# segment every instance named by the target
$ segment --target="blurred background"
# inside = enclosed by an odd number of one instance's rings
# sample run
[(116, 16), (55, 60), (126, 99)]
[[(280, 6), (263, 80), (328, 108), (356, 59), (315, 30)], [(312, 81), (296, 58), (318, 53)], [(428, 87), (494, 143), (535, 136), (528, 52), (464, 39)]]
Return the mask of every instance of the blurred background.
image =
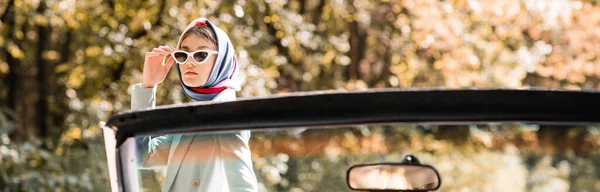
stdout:
[[(450, 88), (476, 87), (491, 88), (546, 88), (584, 90), (600, 90), (600, 1), (596, 0), (352, 0), (245, 0), (223, 1), (197, 0), (191, 1), (163, 0), (0, 0), (0, 189), (9, 191), (39, 189), (66, 191), (109, 191), (108, 174), (101, 130), (97, 122), (106, 121), (111, 115), (128, 110), (130, 105), (128, 88), (141, 80), (144, 53), (160, 45), (175, 46), (182, 29), (196, 17), (205, 17), (229, 33), (238, 54), (243, 82), (243, 90), (237, 93), (239, 97), (246, 97), (314, 90), (354, 90), (389, 87)], [(591, 146), (589, 150), (599, 150), (599, 129), (539, 129), (525, 137), (518, 137), (534, 146), (545, 146), (549, 151), (575, 149), (581, 146)], [(190, 102), (180, 91), (176, 73), (171, 72), (166, 81), (158, 86), (157, 105)], [(464, 131), (440, 132), (439, 140), (461, 140), (480, 133), (469, 129), (456, 129)], [(593, 165), (600, 165), (600, 157), (581, 159), (590, 165), (588, 171), (600, 174)], [(567, 191), (575, 185), (567, 174), (558, 177)], [(549, 156), (544, 167), (558, 171), (557, 157)], [(506, 136), (480, 129), (492, 138)], [(600, 191), (600, 184), (591, 182), (588, 186)], [(536, 167), (532, 165), (518, 168), (526, 172)], [(462, 141), (451, 145), (469, 145)]]

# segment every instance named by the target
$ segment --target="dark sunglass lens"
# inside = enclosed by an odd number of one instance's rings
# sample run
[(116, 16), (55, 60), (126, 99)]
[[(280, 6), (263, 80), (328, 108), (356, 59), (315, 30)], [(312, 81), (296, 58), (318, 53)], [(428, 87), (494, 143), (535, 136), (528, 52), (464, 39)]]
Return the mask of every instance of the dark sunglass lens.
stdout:
[(198, 62), (202, 62), (203, 61), (207, 58), (208, 54), (207, 52), (198, 52), (193, 55), (194, 59)]
[(177, 52), (173, 54), (175, 55), (174, 56), (177, 61), (181, 63), (185, 62), (187, 59), (187, 54), (182, 52)]

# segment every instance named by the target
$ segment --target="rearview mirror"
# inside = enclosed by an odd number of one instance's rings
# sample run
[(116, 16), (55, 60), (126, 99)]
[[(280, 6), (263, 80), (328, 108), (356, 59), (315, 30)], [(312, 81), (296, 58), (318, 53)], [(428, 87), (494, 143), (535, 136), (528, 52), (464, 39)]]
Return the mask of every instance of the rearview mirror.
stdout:
[(437, 190), (440, 186), (440, 180), (439, 173), (433, 167), (426, 165), (415, 165), (391, 163), (380, 163), (376, 164), (371, 164), (355, 165), (348, 170), (347, 181), (350, 188), (356, 190), (367, 190), (371, 191), (382, 190), (391, 191), (389, 190), (400, 191), (422, 191)]

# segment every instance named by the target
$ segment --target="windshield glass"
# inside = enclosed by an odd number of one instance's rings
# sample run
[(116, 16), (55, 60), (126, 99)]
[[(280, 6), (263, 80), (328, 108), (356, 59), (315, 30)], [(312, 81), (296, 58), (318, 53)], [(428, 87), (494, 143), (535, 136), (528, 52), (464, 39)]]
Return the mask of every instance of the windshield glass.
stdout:
[[(600, 186), (596, 182), (600, 177), (600, 130), (598, 125), (556, 125), (509, 123), (483, 123), (479, 124), (396, 124), (354, 125), (285, 129), (267, 129), (248, 131), (202, 133), (136, 137), (136, 154), (139, 185), (145, 191), (160, 191), (165, 188), (177, 191), (195, 189), (228, 188), (232, 191), (242, 191), (255, 188), (259, 191), (350, 191), (347, 182), (347, 171), (352, 165), (388, 162), (400, 163), (407, 154), (416, 155), (422, 164), (430, 165), (436, 168), (441, 178), (441, 186), (437, 191), (600, 191)], [(363, 182), (378, 182), (365, 178)]]

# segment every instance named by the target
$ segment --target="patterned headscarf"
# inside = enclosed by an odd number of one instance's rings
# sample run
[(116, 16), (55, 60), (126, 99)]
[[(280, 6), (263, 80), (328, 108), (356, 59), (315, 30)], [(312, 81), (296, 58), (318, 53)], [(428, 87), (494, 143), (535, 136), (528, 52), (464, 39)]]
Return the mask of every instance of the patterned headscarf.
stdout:
[(203, 86), (197, 87), (190, 87), (184, 84), (181, 75), (179, 65), (177, 65), (177, 70), (183, 91), (188, 97), (195, 101), (208, 101), (213, 99), (217, 94), (226, 89), (232, 89), (239, 91), (241, 86), (238, 75), (239, 66), (237, 66), (237, 60), (234, 48), (228, 35), (221, 29), (211, 23), (211, 22), (204, 18), (197, 18), (188, 25), (179, 38), (177, 45), (177, 49), (180, 49), (183, 38), (183, 36), (187, 31), (196, 26), (208, 25), (216, 38), (218, 45), (218, 52), (216, 61), (206, 82)]

